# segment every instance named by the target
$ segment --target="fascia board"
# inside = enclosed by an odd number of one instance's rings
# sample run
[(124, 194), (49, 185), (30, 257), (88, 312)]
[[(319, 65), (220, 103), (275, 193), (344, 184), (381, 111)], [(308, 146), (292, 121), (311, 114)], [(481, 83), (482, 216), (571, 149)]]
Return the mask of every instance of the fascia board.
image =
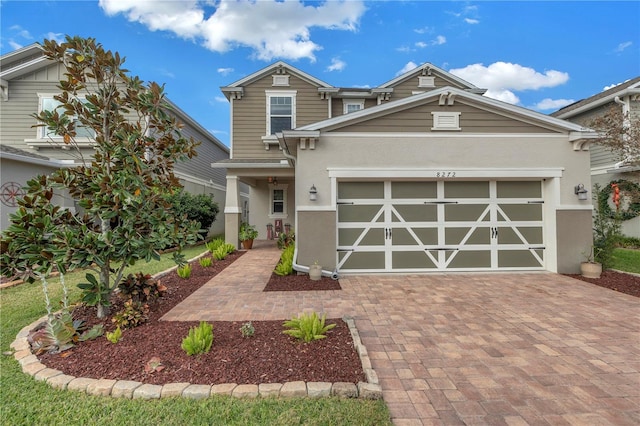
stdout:
[(24, 63), (22, 63), (11, 68), (0, 72), (0, 78), (6, 80), (10, 80), (45, 67), (55, 62), (48, 59), (43, 56)]
[(290, 65), (283, 61), (278, 61), (239, 80), (225, 87), (228, 88), (247, 85), (249, 83), (266, 75), (281, 66), (287, 68), (293, 72), (298, 76), (319, 87), (333, 87), (333, 86), (306, 73)]
[(481, 107), (486, 106), (508, 113), (514, 118), (534, 120), (541, 123), (549, 125), (553, 127), (568, 131), (581, 132), (589, 132), (589, 130), (579, 125), (560, 119), (552, 117), (521, 107), (515, 105), (509, 104), (453, 87), (447, 86), (431, 91), (401, 99), (358, 111), (325, 120), (298, 128), (297, 130), (320, 130), (324, 128), (346, 123), (359, 121), (375, 115), (383, 115), (384, 113), (404, 109), (427, 102), (431, 99), (439, 97), (442, 93), (452, 93), (456, 95), (456, 100), (463, 99), (467, 99), (477, 104)]
[(77, 164), (70, 162), (66, 162), (62, 160), (47, 159), (43, 159), (26, 156), (21, 155), (7, 152), (0, 152), (0, 158), (7, 159), (24, 163), (49, 167), (54, 168), (66, 168), (76, 166)]
[(173, 102), (167, 98), (165, 98), (169, 106), (171, 111), (176, 113), (177, 116), (187, 124), (188, 124), (205, 135), (216, 145), (227, 154), (229, 154), (229, 148), (225, 145), (199, 123), (180, 108)]
[(33, 43), (29, 45), (15, 50), (7, 53), (4, 55), (0, 56), (0, 62), (7, 61), (7, 60), (16, 61), (22, 58), (26, 58), (42, 51), (41, 46), (37, 43)]
[(633, 87), (629, 87), (617, 92), (616, 92), (588, 103), (578, 108), (563, 113), (556, 116), (558, 118), (564, 119), (568, 119), (575, 116), (611, 102), (614, 102), (615, 97), (622, 97), (628, 95), (636, 94), (640, 94), (640, 88)]
[(396, 84), (414, 75), (417, 75), (422, 72), (422, 70), (426, 68), (430, 68), (434, 71), (439, 74), (444, 78), (454, 81), (471, 90), (485, 90), (479, 88), (465, 80), (462, 79), (448, 72), (443, 69), (432, 64), (427, 62), (411, 70), (377, 87), (385, 88)]

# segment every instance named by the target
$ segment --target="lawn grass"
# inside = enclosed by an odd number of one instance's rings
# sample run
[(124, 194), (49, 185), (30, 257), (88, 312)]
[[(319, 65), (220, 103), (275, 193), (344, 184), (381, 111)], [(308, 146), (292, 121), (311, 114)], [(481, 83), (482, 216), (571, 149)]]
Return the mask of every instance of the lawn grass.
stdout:
[[(85, 425), (230, 425), (391, 425), (388, 409), (383, 401), (332, 398), (310, 399), (306, 398), (286, 399), (263, 398), (251, 399), (240, 399), (222, 396), (201, 400), (178, 398), (146, 401), (90, 396), (79, 392), (55, 390), (23, 373), (12, 355), (8, 355), (9, 346), (21, 328), (46, 314), (40, 282), (24, 284), (0, 291), (0, 347), (3, 354), (0, 358), (0, 425)], [(160, 262), (138, 263), (129, 272), (157, 273), (173, 266), (170, 254), (165, 254)], [(76, 272), (65, 276), (65, 282), (70, 291), (70, 301), (77, 301), (80, 294), (75, 284), (83, 280), (84, 273)], [(52, 279), (49, 285), (49, 291), (52, 302), (56, 307), (63, 296), (59, 279)], [(185, 250), (186, 257), (191, 258), (205, 250), (203, 246)]]
[(618, 248), (614, 250), (612, 258), (612, 264), (611, 268), (623, 271), (635, 273), (640, 273), (640, 250)]

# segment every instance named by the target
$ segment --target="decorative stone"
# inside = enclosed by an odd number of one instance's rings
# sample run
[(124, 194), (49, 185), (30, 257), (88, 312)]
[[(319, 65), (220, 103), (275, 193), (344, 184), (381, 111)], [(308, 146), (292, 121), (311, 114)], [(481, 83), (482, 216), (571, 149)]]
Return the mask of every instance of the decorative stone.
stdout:
[(378, 384), (379, 382), (377, 374), (372, 368), (366, 368), (368, 369), (364, 369), (364, 372), (368, 383), (374, 384)]
[(144, 384), (134, 390), (133, 395), (133, 399), (159, 399), (162, 391), (162, 386), (158, 385)]
[(113, 387), (116, 383), (116, 380), (110, 379), (99, 379), (92, 383), (87, 386), (86, 392), (91, 395), (100, 396), (106, 396), (110, 395)]
[(243, 398), (247, 397), (250, 398), (256, 398), (259, 394), (258, 385), (248, 384), (245, 384), (236, 386), (232, 393), (232, 397)]
[(359, 397), (364, 399), (368, 399), (375, 400), (382, 399), (382, 390), (380, 385), (376, 384), (363, 382), (359, 382), (357, 386)]
[(211, 392), (211, 385), (206, 385), (192, 384), (185, 388), (182, 393), (183, 397), (195, 399), (205, 399), (209, 397)]
[(211, 395), (232, 395), (233, 390), (238, 386), (237, 384), (233, 383), (229, 383), (225, 384), (221, 384), (213, 385), (211, 388)]
[(33, 376), (38, 372), (46, 368), (46, 366), (41, 363), (37, 361), (35, 362), (27, 363), (23, 365), (22, 366), (22, 371), (27, 374)]
[(58, 370), (49, 368), (44, 368), (36, 373), (34, 376), (34, 379), (40, 381), (47, 381), (49, 378), (62, 374), (62, 372)]
[(280, 397), (302, 397), (307, 396), (307, 387), (305, 381), (297, 381), (291, 382), (284, 383), (280, 391)]
[(86, 392), (88, 386), (93, 383), (97, 381), (96, 379), (86, 378), (81, 378), (83, 377), (79, 378), (76, 378), (68, 383), (67, 388), (67, 389), (72, 390), (80, 391), (82, 392)]
[(189, 383), (184, 382), (180, 383), (171, 383), (163, 385), (161, 393), (161, 398), (179, 397), (182, 396), (182, 392), (191, 384)]
[(39, 363), (39, 359), (34, 355), (33, 354), (26, 356), (18, 360), (19, 364), (24, 367), (26, 365), (32, 363)]
[(67, 389), (67, 385), (73, 380), (75, 379), (75, 376), (72, 376), (64, 374), (60, 374), (50, 378), (46, 381), (52, 388), (59, 389)]
[(356, 385), (352, 383), (346, 382), (337, 382), (332, 385), (331, 394), (333, 396), (337, 396), (345, 398), (358, 398), (358, 391)]
[(283, 384), (279, 383), (267, 383), (258, 385), (259, 393), (261, 397), (278, 397)]
[(328, 397), (331, 393), (332, 383), (328, 382), (308, 382), (307, 385), (307, 395), (312, 398)]
[(111, 392), (111, 396), (114, 397), (124, 398), (131, 399), (133, 398), (133, 394), (136, 389), (142, 385), (141, 382), (126, 380), (118, 380), (113, 386)]
[(30, 352), (30, 346), (26, 338), (19, 338), (21, 339), (17, 339), (9, 346), (16, 351), (21, 351), (25, 350)]
[(22, 349), (24, 350), (19, 350), (12, 354), (16, 360), (19, 360), (29, 356), (32, 355), (31, 351), (28, 349)]

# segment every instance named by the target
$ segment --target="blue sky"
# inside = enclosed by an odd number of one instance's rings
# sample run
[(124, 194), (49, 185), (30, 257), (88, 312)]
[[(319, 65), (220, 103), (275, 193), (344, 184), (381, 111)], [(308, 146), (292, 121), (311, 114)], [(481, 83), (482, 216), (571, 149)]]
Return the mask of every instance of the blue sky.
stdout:
[(127, 57), (126, 68), (144, 80), (165, 83), (169, 98), (227, 145), (229, 141), (229, 105), (219, 89), (277, 60), (283, 60), (332, 85), (340, 87), (375, 87), (414, 67), (429, 62), (489, 91), (485, 95), (545, 113), (551, 113), (562, 106), (595, 94), (611, 86), (640, 75), (640, 1), (565, 1), (499, 2), (479, 1), (329, 1), (325, 2), (197, 0), (150, 1), (146, 0), (49, 1), (0, 0), (0, 50), (2, 54), (47, 38), (63, 39), (65, 34), (95, 38), (107, 48)]

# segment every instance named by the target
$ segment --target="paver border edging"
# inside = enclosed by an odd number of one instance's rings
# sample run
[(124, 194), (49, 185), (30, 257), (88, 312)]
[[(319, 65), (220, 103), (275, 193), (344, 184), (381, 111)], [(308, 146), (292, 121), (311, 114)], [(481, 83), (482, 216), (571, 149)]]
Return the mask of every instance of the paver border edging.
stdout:
[(361, 340), (353, 317), (342, 318), (348, 326), (367, 381), (356, 384), (348, 382), (308, 382), (300, 381), (281, 383), (266, 383), (258, 385), (233, 383), (212, 385), (205, 385), (185, 383), (170, 383), (162, 385), (145, 384), (141, 382), (126, 380), (96, 379), (71, 376), (42, 364), (36, 355), (32, 353), (27, 339), (29, 332), (42, 322), (47, 320), (47, 315), (43, 317), (22, 328), (10, 346), (14, 351), (14, 357), (21, 366), (23, 373), (29, 374), (36, 380), (43, 381), (56, 389), (81, 391), (90, 395), (118, 397), (133, 399), (156, 399), (174, 397), (198, 399), (208, 398), (217, 395), (229, 395), (240, 398), (271, 397), (306, 397), (313, 398), (333, 396), (348, 398), (382, 399), (382, 392), (377, 375), (371, 365), (367, 350)]

